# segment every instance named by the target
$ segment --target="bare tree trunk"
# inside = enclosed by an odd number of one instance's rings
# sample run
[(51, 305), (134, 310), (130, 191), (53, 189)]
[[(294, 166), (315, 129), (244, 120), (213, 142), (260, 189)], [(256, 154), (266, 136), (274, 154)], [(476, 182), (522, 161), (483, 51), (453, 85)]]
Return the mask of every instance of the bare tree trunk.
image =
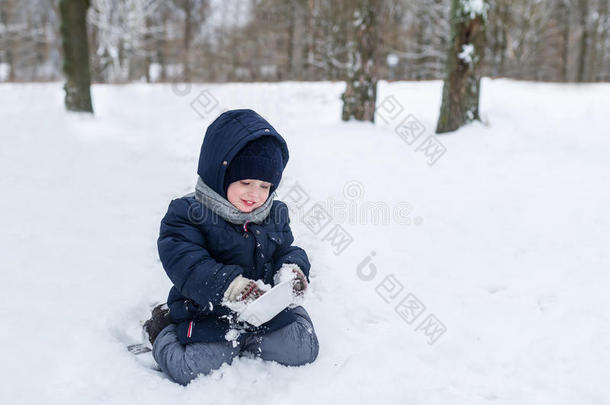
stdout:
[(157, 38), (155, 42), (157, 62), (158, 62), (160, 66), (160, 71), (159, 80), (162, 82), (166, 82), (168, 78), (167, 74), (166, 59), (167, 50), (168, 20), (168, 12), (163, 12), (161, 17), (163, 29), (162, 32), (163, 38)]
[(151, 19), (148, 15), (145, 20), (145, 28), (146, 26), (144, 37), (143, 36), (144, 42), (144, 49), (145, 53), (144, 64), (144, 71), (146, 83), (151, 83), (151, 78), (150, 71), (151, 65), (153, 62), (152, 58), (153, 50), (151, 45), (153, 40), (151, 33)]
[[(601, 33), (599, 37), (599, 63), (595, 64), (597, 68), (593, 80), (602, 82), (601, 81), (610, 79), (608, 75), (608, 69), (606, 69), (606, 52), (608, 37), (608, 29), (610, 29), (608, 25), (608, 0), (599, 0), (599, 16), (601, 27)], [(607, 75), (604, 77), (604, 72)]]
[(303, 69), (305, 80), (311, 80), (313, 77), (313, 67), (312, 63), (314, 56), (315, 27), (316, 9), (316, 5), (314, 4), (314, 0), (308, 0), (307, 9), (306, 22), (307, 24), (306, 45), (303, 49), (303, 60), (304, 64)]
[(467, 123), (479, 119), (480, 70), (485, 44), (485, 36), (487, 1), (482, 2), (483, 7), (479, 10), (475, 8), (476, 1), (453, 0), (451, 12), (451, 36), (447, 56), (441, 110), (436, 132), (441, 133), (453, 131)]
[[(413, 63), (415, 70), (415, 80), (423, 80), (424, 73), (426, 69), (425, 64), (427, 58), (424, 55), (416, 59), (415, 63)], [(424, 30), (423, 23), (419, 23), (417, 29), (416, 39), (416, 43), (420, 46), (424, 44)]]
[(13, 56), (11, 49), (9, 47), (6, 52), (6, 62), (8, 66), (8, 74), (7, 81), (12, 82), (16, 80)]
[(64, 55), (64, 62), (63, 66), (66, 77), (66, 82), (64, 88), (66, 92), (65, 102), (66, 110), (88, 112), (93, 112), (90, 91), (89, 51), (88, 48), (86, 16), (89, 5), (89, 0), (60, 0), (61, 27), (62, 43)]
[(579, 82), (585, 81), (585, 74), (586, 62), (588, 39), (588, 29), (587, 25), (588, 15), (588, 0), (579, 0), (580, 21), (581, 31), (581, 36), (578, 59), (578, 63), (577, 76), (576, 80)]
[(342, 96), (343, 103), (342, 120), (347, 121), (353, 119), (361, 121), (369, 121), (374, 122), (375, 107), (377, 91), (378, 50), (380, 36), (378, 32), (378, 26), (377, 22), (381, 7), (381, 0), (359, 0), (355, 15), (355, 38), (350, 39), (350, 66), (348, 67), (346, 89)]
[[(598, 56), (598, 51), (597, 47), (599, 39), (599, 27), (602, 17), (601, 15), (597, 15), (593, 22), (589, 24), (589, 43), (587, 47), (589, 52), (586, 58), (587, 59), (585, 69), (584, 77), (586, 82), (595, 81), (596, 71), (599, 64)], [(592, 13), (595, 14), (595, 11)]]
[(288, 20), (289, 20), (288, 25), (287, 53), (287, 69), (286, 74), (289, 79), (293, 79), (292, 75), (293, 73), (294, 49), (296, 18), (296, 0), (290, 0)]
[(183, 35), (183, 79), (186, 83), (191, 81), (191, 72), (189, 59), (190, 57), (190, 47), (192, 35), (192, 30), (191, 3), (189, 0), (183, 0), (183, 10), (185, 14), (184, 30)]
[(501, 69), (500, 64), (500, 59), (502, 58), (506, 48), (504, 25), (505, 21), (502, 20), (501, 15), (501, 4), (496, 4), (493, 11), (495, 15), (495, 24), (493, 24), (492, 39), (491, 49), (492, 53), (490, 60), (491, 69), (491, 77), (499, 77)]
[(562, 48), (561, 63), (562, 63), (561, 70), (561, 76), (563, 81), (566, 82), (568, 81), (569, 48), (570, 24), (570, 8), (566, 3), (567, 0), (560, 0), (560, 14), (561, 22), (563, 26)]
[(506, 56), (508, 45), (508, 31), (510, 24), (510, 6), (504, 3), (502, 3), (500, 7), (500, 18), (502, 19), (501, 30), (501, 42), (500, 49), (499, 64), (498, 69), (502, 76), (505, 75), (506, 68), (505, 67)]
[[(8, 66), (8, 75), (6, 79), (11, 82), (16, 80), (15, 70), (15, 57), (14, 55), (16, 47), (16, 41), (13, 35), (6, 31), (0, 38), (0, 51), (4, 50), (4, 61)], [(0, 23), (8, 28), (13, 22), (13, 18), (14, 10), (18, 7), (15, 1), (5, 1), (0, 8)]]

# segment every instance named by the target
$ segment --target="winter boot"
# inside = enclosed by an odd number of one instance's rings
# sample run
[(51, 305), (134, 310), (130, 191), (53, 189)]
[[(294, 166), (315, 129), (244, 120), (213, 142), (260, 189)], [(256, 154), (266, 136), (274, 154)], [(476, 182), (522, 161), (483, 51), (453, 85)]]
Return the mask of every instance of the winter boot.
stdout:
[(144, 323), (143, 326), (144, 335), (149, 339), (152, 348), (152, 346), (159, 333), (167, 326), (172, 323), (172, 321), (169, 313), (169, 309), (165, 303), (155, 306), (152, 310), (152, 314), (151, 318)]

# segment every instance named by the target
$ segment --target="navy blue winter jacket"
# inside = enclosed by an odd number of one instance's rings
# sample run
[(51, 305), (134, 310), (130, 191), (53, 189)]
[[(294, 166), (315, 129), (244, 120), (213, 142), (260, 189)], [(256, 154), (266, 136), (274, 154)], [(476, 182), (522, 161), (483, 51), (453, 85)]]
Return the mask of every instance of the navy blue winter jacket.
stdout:
[[(173, 285), (168, 297), (171, 318), (177, 323), (178, 338), (183, 344), (195, 342), (211, 342), (223, 340), (227, 331), (233, 327), (244, 327), (248, 330), (264, 333), (278, 329), (294, 321), (296, 316), (291, 309), (286, 309), (271, 320), (258, 328), (235, 323), (235, 314), (221, 303), (225, 291), (231, 282), (239, 275), (273, 285), (273, 276), (284, 263), (295, 263), (309, 277), (310, 263), (304, 250), (291, 244), (294, 239), (290, 229), (287, 205), (278, 200), (274, 201), (270, 213), (262, 224), (249, 223), (246, 230), (240, 225), (227, 222), (190, 195), (172, 201), (161, 223), (158, 247), (160, 258), (164, 268)], [(232, 110), (224, 113), (209, 126), (204, 139), (199, 161), (198, 174), (208, 186), (225, 198), (224, 183), (224, 174), (233, 157), (248, 142), (262, 136), (274, 136), (283, 145), (284, 167), (288, 159), (288, 152), (285, 141), (268, 122), (252, 110)]]

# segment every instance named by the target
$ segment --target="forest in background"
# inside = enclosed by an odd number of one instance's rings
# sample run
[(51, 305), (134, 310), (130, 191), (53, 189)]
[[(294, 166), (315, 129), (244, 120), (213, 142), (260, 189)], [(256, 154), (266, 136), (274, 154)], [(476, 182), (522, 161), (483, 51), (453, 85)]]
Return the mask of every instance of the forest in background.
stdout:
[[(189, 82), (345, 80), (350, 65), (349, 32), (354, 18), (350, 1), (308, 0), (91, 0), (87, 17), (89, 34), (91, 79), (95, 82), (102, 83), (185, 81)], [(523, 80), (569, 82), (610, 81), (610, 50), (608, 0), (498, 0), (489, 2), (484, 59), (481, 68), (483, 76), (513, 78)], [(380, 29), (377, 49), (379, 55), (378, 78), (388, 80), (416, 80), (443, 79), (450, 26), (450, 0), (383, 0), (382, 12), (377, 16)], [(58, 2), (53, 0), (0, 0), (0, 81), (49, 81), (62, 79), (62, 55)]]

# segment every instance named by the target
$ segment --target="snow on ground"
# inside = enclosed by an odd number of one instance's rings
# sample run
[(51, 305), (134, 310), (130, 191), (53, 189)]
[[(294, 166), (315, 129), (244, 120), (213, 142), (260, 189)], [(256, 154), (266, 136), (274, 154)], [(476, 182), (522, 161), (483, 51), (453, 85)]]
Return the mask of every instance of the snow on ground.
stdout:
[[(482, 111), (487, 124), (476, 123), (450, 135), (427, 139), (433, 132), (440, 104), (441, 82), (381, 84), (378, 125), (339, 121), (341, 83), (316, 83), (93, 86), (95, 117), (64, 113), (61, 84), (0, 84), (0, 148), (1, 284), (3, 330), (0, 402), (15, 404), (163, 404), (308, 403), (459, 404), (600, 404), (610, 402), (607, 380), (610, 357), (609, 273), (610, 199), (609, 84), (565, 85), (486, 80), (483, 84)], [(316, 363), (295, 369), (244, 357), (208, 377), (200, 377), (186, 388), (173, 383), (146, 365), (152, 359), (127, 353), (124, 345), (139, 340), (139, 321), (147, 317), (148, 305), (165, 298), (170, 285), (157, 257), (156, 244), (159, 222), (171, 199), (193, 191), (198, 153), (205, 128), (224, 109), (252, 107), (268, 119), (287, 139), (292, 155), (279, 193), (293, 208), (293, 232), (313, 261), (311, 290), (306, 302), (322, 346)], [(318, 202), (332, 217), (322, 230), (308, 227), (304, 214)], [(393, 212), (387, 223), (373, 223), (369, 210)], [(342, 228), (353, 241), (347, 246), (326, 235)], [(434, 154), (433, 140), (441, 141), (446, 153)], [(297, 203), (298, 194), (310, 198)]]

